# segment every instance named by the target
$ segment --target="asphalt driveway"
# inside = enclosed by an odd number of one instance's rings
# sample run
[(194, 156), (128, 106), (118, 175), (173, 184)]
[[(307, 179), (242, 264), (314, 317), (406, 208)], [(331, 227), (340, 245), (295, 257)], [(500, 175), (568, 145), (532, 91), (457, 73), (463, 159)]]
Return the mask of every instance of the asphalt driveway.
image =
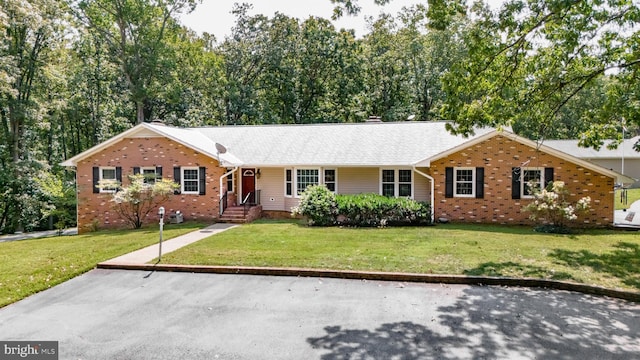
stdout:
[(59, 340), (60, 359), (574, 359), (636, 359), (640, 353), (640, 304), (568, 292), (534, 289), (384, 282), (313, 278), (202, 274), (106, 270), (95, 270), (0, 310), (0, 340)]

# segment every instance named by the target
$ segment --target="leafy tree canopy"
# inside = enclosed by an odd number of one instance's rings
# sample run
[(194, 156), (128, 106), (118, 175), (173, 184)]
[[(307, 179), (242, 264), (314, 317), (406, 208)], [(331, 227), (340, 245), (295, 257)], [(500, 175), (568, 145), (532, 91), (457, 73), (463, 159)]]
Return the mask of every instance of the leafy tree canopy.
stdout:
[[(623, 124), (630, 132), (637, 131), (640, 124), (640, 108), (638, 72), (640, 64), (640, 5), (637, 0), (506, 0), (499, 9), (492, 9), (481, 0), (469, 5), (464, 0), (428, 0), (428, 25), (434, 29), (446, 29), (459, 14), (467, 16), (469, 27), (461, 34), (468, 57), (452, 66), (441, 79), (446, 97), (445, 103), (441, 110), (441, 117), (455, 121), (449, 128), (453, 133), (466, 134), (472, 132), (474, 126), (511, 126), (525, 136), (536, 139), (572, 137), (572, 129), (579, 133), (582, 145), (599, 148), (605, 139), (620, 138)], [(360, 9), (356, 0), (332, 0), (337, 6), (333, 17), (357, 14)]]
[[(541, 139), (558, 136), (558, 129), (565, 128), (563, 113), (574, 107), (571, 117), (583, 119), (586, 126), (580, 129), (581, 143), (586, 146), (600, 147), (606, 138), (620, 138), (622, 122), (637, 127), (640, 123), (638, 102), (639, 36), (640, 9), (637, 2), (629, 0), (509, 0), (496, 12), (479, 2), (470, 9), (470, 17), (475, 20), (465, 37), (469, 58), (453, 67), (443, 78), (444, 88), (448, 95), (442, 114), (456, 123), (449, 128), (456, 133), (468, 133), (477, 125), (528, 127), (527, 137)], [(583, 96), (593, 95), (599, 100), (581, 107), (574, 106)]]

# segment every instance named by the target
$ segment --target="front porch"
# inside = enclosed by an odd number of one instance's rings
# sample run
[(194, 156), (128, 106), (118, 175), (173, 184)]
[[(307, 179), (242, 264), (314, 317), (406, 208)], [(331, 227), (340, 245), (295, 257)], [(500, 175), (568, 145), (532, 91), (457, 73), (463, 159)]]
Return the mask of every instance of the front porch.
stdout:
[[(251, 222), (262, 217), (262, 206), (260, 203), (261, 190), (256, 190), (248, 193), (245, 198), (240, 200), (241, 201), (239, 205), (233, 205), (238, 200), (234, 197), (230, 200), (228, 194), (225, 194), (220, 201), (220, 212), (219, 221), (225, 223), (232, 223), (239, 224)], [(230, 201), (232, 205), (229, 205)]]
[(219, 222), (226, 223), (241, 224), (245, 223), (249, 223), (253, 221), (262, 217), (262, 206), (258, 204), (259, 205), (243, 206), (245, 205), (227, 207), (223, 212), (219, 218)]

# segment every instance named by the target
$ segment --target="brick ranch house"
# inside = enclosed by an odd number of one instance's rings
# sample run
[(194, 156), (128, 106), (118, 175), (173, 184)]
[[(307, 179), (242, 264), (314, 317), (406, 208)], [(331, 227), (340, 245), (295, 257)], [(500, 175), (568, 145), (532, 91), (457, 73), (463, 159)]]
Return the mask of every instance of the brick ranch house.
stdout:
[(542, 184), (555, 180), (565, 181), (574, 199), (589, 195), (592, 199), (592, 210), (582, 221), (588, 226), (607, 226), (613, 223), (614, 205), (614, 184), (633, 180), (618, 173), (506, 131), (482, 128), (467, 138), (450, 134), (445, 127), (445, 122), (378, 123), (239, 126), (177, 128), (155, 123), (142, 123), (62, 163), (76, 170), (78, 205), (78, 227), (82, 233), (94, 223), (101, 227), (122, 227), (125, 223), (110, 209), (111, 194), (95, 187), (101, 179), (115, 179), (127, 186), (127, 174), (143, 173), (172, 179), (180, 184), (180, 190), (164, 204), (168, 214), (179, 210), (188, 219), (211, 221), (222, 219), (239, 204), (253, 204), (253, 216), (283, 216), (299, 203), (299, 194), (310, 184), (324, 184), (332, 191), (342, 194), (374, 193), (390, 196), (405, 196), (432, 204), (433, 218), (460, 222), (515, 224), (528, 224), (528, 214), (520, 210), (532, 199), (525, 184), (530, 179)]

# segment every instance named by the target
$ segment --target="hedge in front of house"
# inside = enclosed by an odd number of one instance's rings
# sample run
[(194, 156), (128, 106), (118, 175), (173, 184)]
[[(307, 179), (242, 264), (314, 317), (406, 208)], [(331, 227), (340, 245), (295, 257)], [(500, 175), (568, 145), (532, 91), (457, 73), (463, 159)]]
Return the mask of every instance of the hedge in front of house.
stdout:
[(425, 202), (419, 202), (406, 197), (396, 198), (373, 194), (358, 194), (356, 195), (337, 195), (336, 198), (338, 216), (335, 221), (339, 225), (366, 227), (381, 226), (429, 225), (431, 222), (430, 205)]
[(430, 225), (431, 221), (430, 205), (424, 202), (420, 202), (407, 198), (395, 198), (372, 194), (342, 195), (336, 195), (322, 185), (308, 187), (301, 195), (299, 206), (292, 210), (293, 215), (305, 215), (309, 221), (309, 225), (322, 226), (339, 225), (365, 227), (392, 226), (421, 225)]

